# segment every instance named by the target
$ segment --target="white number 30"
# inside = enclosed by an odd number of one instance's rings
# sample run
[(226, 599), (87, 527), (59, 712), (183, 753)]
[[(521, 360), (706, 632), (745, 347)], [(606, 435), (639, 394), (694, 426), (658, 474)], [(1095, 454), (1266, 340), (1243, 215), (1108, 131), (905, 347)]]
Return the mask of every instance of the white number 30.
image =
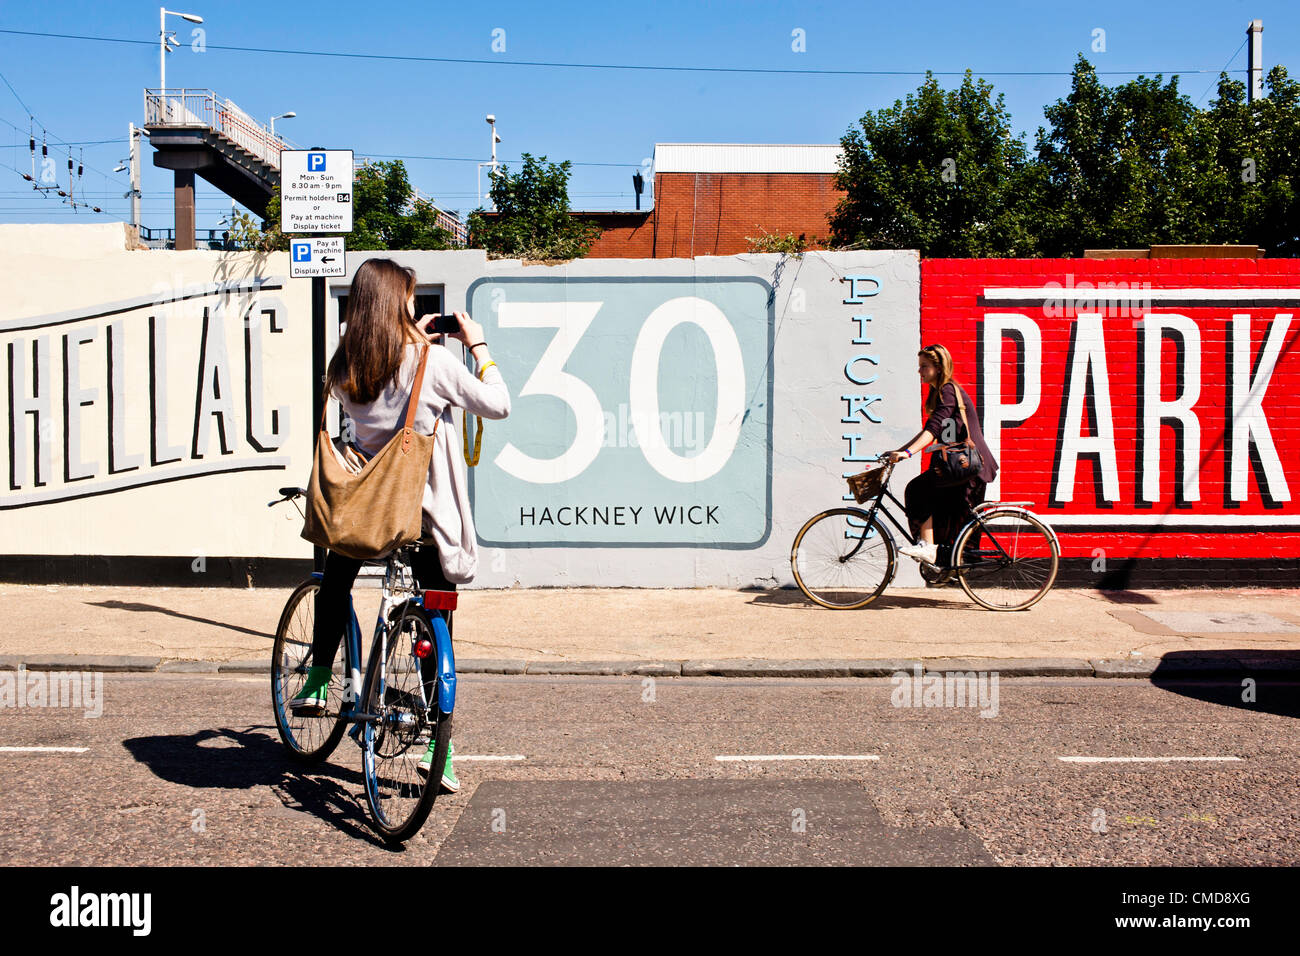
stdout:
[[(639, 443), (649, 464), (666, 479), (683, 483), (702, 481), (719, 472), (731, 457), (743, 423), (746, 387), (742, 350), (733, 328), (717, 305), (694, 296), (682, 296), (661, 304), (647, 319), (635, 343), (630, 370), (629, 397), (630, 415)], [(599, 310), (603, 302), (505, 302), (499, 303), (498, 322), (502, 328), (554, 328), (558, 330), (519, 393), (521, 398), (531, 395), (550, 395), (563, 401), (574, 411), (577, 427), (572, 443), (558, 458), (536, 459), (508, 442), (494, 462), (511, 476), (531, 483), (548, 484), (564, 482), (581, 474), (598, 456), (604, 440), (604, 412), (595, 391), (585, 382), (562, 369)], [(680, 456), (667, 447), (660, 424), (658, 382), (661, 353), (669, 332), (685, 322), (697, 325), (709, 339), (717, 369), (716, 423), (710, 441), (701, 453), (692, 457)]]

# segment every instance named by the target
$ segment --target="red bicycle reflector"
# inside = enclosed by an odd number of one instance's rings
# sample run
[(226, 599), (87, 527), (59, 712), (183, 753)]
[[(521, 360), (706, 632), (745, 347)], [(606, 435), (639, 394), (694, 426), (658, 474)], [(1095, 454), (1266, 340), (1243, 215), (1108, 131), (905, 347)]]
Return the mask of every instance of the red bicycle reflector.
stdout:
[(423, 604), (426, 609), (437, 610), (455, 610), (457, 606), (458, 591), (425, 590)]
[(433, 643), (427, 638), (421, 638), (416, 644), (414, 650), (415, 656), (420, 659), (425, 659), (429, 657), (433, 649)]

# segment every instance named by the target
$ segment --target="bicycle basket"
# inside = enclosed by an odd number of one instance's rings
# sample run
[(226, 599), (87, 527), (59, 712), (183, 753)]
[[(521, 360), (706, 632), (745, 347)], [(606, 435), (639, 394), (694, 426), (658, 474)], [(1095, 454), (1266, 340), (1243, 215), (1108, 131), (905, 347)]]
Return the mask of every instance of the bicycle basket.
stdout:
[(858, 503), (863, 503), (871, 499), (879, 497), (884, 489), (885, 466), (881, 466), (847, 477), (847, 481), (851, 492)]

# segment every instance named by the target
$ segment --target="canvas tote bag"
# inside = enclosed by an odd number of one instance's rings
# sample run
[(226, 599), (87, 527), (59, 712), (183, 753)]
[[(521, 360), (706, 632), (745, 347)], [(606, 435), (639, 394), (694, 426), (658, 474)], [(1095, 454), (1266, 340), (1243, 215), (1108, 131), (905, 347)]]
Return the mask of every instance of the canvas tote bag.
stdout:
[(416, 433), (413, 426), (428, 354), (428, 345), (424, 346), (407, 405), (403, 429), (355, 474), (341, 462), (322, 418), (308, 490), (303, 538), (353, 559), (366, 560), (384, 556), (399, 547), (417, 542), (422, 537), (422, 500), (434, 446), (438, 422), (429, 436)]

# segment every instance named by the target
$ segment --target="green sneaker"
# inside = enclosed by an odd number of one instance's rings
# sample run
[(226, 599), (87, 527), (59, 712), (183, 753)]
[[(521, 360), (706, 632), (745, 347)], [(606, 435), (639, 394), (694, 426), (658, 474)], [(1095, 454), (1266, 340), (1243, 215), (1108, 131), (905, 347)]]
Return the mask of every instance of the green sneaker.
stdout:
[[(455, 794), (460, 788), (460, 783), (454, 772), (452, 761), (454, 754), (454, 746), (449, 742), (447, 755), (441, 779), (441, 785), (444, 790)], [(420, 772), (427, 776), (430, 772), (434, 756), (436, 741), (431, 740), (425, 753), (417, 766)]]
[(314, 666), (309, 669), (304, 686), (296, 696), (289, 701), (288, 707), (295, 716), (304, 717), (319, 717), (325, 714), (328, 688), (332, 673), (331, 667)]

